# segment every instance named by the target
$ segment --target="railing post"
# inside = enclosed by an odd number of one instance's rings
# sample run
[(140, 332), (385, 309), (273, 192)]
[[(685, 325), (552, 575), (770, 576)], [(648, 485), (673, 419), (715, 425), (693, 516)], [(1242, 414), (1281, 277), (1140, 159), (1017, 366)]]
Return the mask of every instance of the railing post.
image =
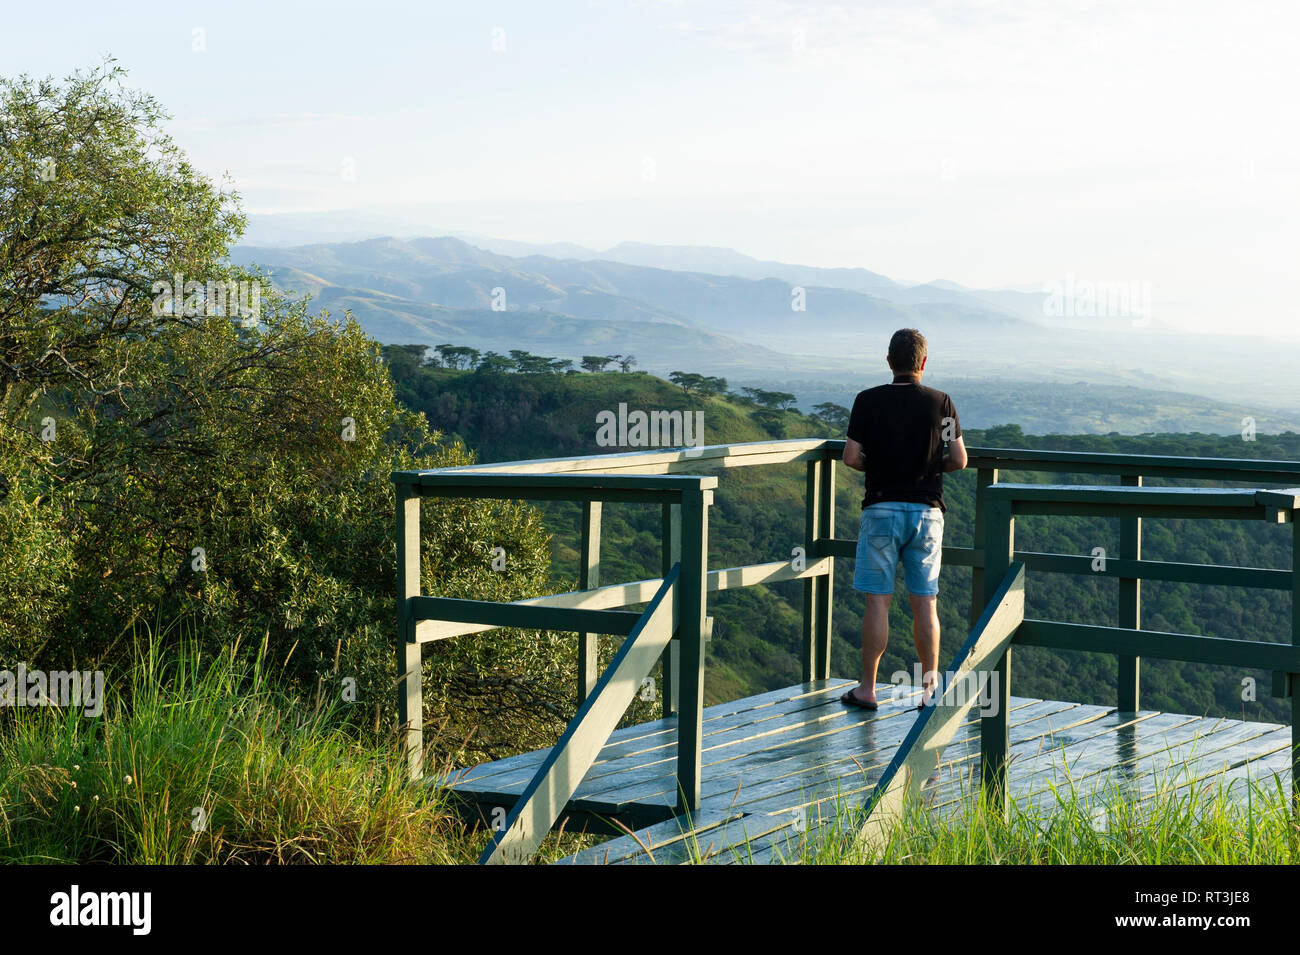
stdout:
[[(1009, 807), (1006, 763), (1009, 746), (1009, 725), (1011, 650), (1009, 645), (994, 665), (990, 678), (990, 689), (993, 702), (993, 713), (981, 716), (980, 724), (982, 785), (991, 807), (1005, 818)], [(991, 601), (1014, 558), (1014, 520), (1010, 500), (990, 498), (987, 502), (987, 521), (984, 539), (985, 561), (984, 591), (981, 597), (981, 608)]]
[(405, 736), (405, 748), (409, 777), (414, 782), (423, 777), (422, 706), (422, 652), (420, 644), (415, 642), (409, 599), (420, 595), (420, 499), (417, 488), (410, 483), (396, 482), (395, 489), (397, 579), (396, 583), (397, 629), (398, 720), (399, 730)]
[[(661, 660), (663, 718), (667, 718), (676, 714), (679, 708), (681, 641), (676, 629), (676, 616), (674, 616), (674, 634)], [(681, 560), (681, 529), (682, 523), (681, 506), (677, 503), (666, 503), (662, 505), (661, 562), (662, 576), (666, 577), (673, 566)]]
[[(818, 615), (821, 578), (811, 577), (803, 580), (803, 605), (801, 647), (802, 681), (808, 682), (814, 679), (817, 671)], [(825, 463), (821, 460), (807, 461), (805, 496), (805, 533), (803, 545), (807, 561), (815, 560), (815, 541), (820, 536), (822, 514), (821, 499), (823, 490), (822, 475)]]
[[(831, 660), (834, 557), (828, 557), (827, 575), (816, 579), (821, 583), (816, 593), (816, 630), (817, 634), (814, 679), (825, 680), (830, 678)], [(821, 513), (817, 533), (818, 538), (835, 538), (836, 473), (834, 456), (827, 455), (822, 464), (820, 496)]]
[[(987, 488), (997, 482), (999, 473), (997, 468), (980, 467), (976, 474), (973, 548), (984, 548), (987, 516)], [(982, 561), (977, 558), (972, 567), (972, 582), (969, 621), (972, 627), (979, 621), (986, 603), (985, 586), (986, 573)]]
[[(1291, 759), (1292, 807), (1293, 815), (1300, 816), (1300, 677), (1291, 673), (1286, 679), (1286, 688), (1291, 698), (1291, 740), (1292, 744)], [(1293, 509), (1290, 515), (1292, 526), (1292, 558), (1291, 562), (1292, 578), (1292, 645), (1300, 645), (1300, 511)]]
[(712, 490), (699, 489), (683, 492), (681, 507), (681, 573), (678, 620), (681, 649), (678, 725), (678, 811), (699, 810), (701, 797), (702, 724), (707, 592), (708, 508), (712, 501)]
[[(588, 499), (582, 506), (581, 546), (579, 576), (579, 589), (586, 590), (599, 586), (602, 502)], [(577, 700), (580, 705), (590, 694), (598, 680), (598, 635), (589, 633), (578, 633)]]
[[(1118, 709), (1122, 712), (1138, 712), (1140, 699), (1140, 657), (1129, 654), (1121, 654), (1118, 658)], [(1119, 626), (1136, 629), (1140, 628), (1141, 578), (1120, 578), (1119, 580)], [(1141, 560), (1141, 517), (1122, 517), (1120, 521), (1120, 558), (1126, 560)], [(1122, 486), (1142, 487), (1142, 477), (1138, 475), (1123, 475)]]

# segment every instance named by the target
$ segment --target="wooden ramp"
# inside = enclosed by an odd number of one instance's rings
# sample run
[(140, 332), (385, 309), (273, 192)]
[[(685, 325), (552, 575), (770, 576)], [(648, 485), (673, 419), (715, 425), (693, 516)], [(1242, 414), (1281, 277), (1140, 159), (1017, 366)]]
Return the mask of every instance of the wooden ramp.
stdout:
[[(877, 688), (880, 709), (874, 713), (840, 703), (838, 697), (855, 681), (833, 680), (802, 684), (710, 707), (704, 711), (701, 809), (687, 818), (675, 817), (676, 720), (660, 720), (615, 731), (568, 804), (561, 821), (568, 831), (623, 832), (619, 824), (633, 830), (563, 861), (577, 863), (680, 863), (702, 858), (717, 862), (772, 862), (796, 854), (805, 834), (834, 819), (840, 806), (852, 808), (863, 804), (918, 717), (916, 692), (909, 687), (901, 696), (888, 683)], [(1138, 799), (1151, 796), (1159, 783), (1187, 786), (1204, 781), (1227, 782), (1280, 775), (1289, 787), (1290, 727), (1283, 725), (1141, 711), (1122, 715), (1111, 707), (1011, 697), (1009, 783), (1012, 798), (1023, 805), (1050, 805), (1053, 785), (1086, 794), (1111, 785)], [(461, 770), (440, 781), (489, 825), (500, 824), (550, 751), (541, 750)], [(977, 710), (963, 723), (923, 791), (930, 805), (954, 808), (978, 786), (979, 727)]]

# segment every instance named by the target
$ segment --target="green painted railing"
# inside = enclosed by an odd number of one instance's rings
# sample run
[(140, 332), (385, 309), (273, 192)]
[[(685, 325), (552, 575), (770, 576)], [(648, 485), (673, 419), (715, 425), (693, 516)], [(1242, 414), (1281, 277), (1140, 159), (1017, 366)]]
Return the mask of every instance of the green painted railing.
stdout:
[[(1238, 578), (1262, 587), (1275, 585), (1277, 573), (1286, 576), (1292, 593), (1291, 643), (1287, 644), (1143, 630), (1136, 625), (1103, 627), (1025, 618), (991, 670), (998, 675), (999, 704), (992, 714), (981, 717), (981, 775), (986, 792), (1007, 811), (1006, 758), (1008, 749), (1011, 648), (1017, 645), (1119, 653), (1121, 660), (1137, 661), (1144, 656), (1206, 664), (1235, 666), (1273, 671), (1273, 695), (1292, 699), (1292, 802), (1300, 812), (1300, 703), (1296, 691), (1300, 668), (1300, 573), (1295, 572), (1300, 549), (1300, 489), (1040, 485), (1004, 483), (987, 487), (984, 535), (985, 605), (997, 598), (996, 585), (1021, 557), (1014, 549), (1015, 520), (1020, 515), (1070, 515), (1115, 517), (1135, 523), (1147, 518), (1255, 520), (1292, 525), (1292, 571), (1282, 572), (1242, 568)], [(1180, 564), (1182, 576), (1169, 578), (1212, 584), (1225, 582)], [(1140, 572), (1143, 562), (1135, 560), (1130, 563)], [(1132, 687), (1136, 698), (1136, 672)]]
[[(593, 760), (632, 697), (622, 700), (630, 671), (620, 662), (650, 625), (651, 610), (671, 604), (671, 627), (662, 650), (663, 714), (678, 719), (678, 810), (699, 809), (705, 642), (710, 637), (707, 592), (798, 579), (804, 582), (801, 652), (804, 680), (830, 678), (833, 560), (855, 555), (856, 540), (835, 538), (835, 463), (843, 456), (844, 440), (799, 439), (476, 465), (444, 470), (396, 472), (397, 593), (399, 708), (412, 780), (423, 776), (421, 649), (425, 643), (503, 627), (567, 630), (578, 634), (578, 713), (491, 845), (483, 861), (521, 860), (553, 821), (558, 798), (588, 755)], [(1016, 628), (1016, 643), (1115, 652), (1120, 660), (1119, 707), (1137, 710), (1141, 655), (1263, 667), (1276, 672), (1275, 693), (1292, 695), (1300, 634), (1300, 608), (1294, 612), (1293, 647), (1140, 631), (1141, 578), (1288, 589), (1295, 593), (1299, 576), (1293, 571), (1141, 560), (1142, 516), (1242, 517), (1290, 521), (1296, 506), (1287, 492), (1194, 489), (1166, 498), (1167, 488), (1142, 488), (1144, 478), (1300, 485), (1300, 462), (970, 448), (968, 466), (976, 471), (975, 547), (944, 546), (944, 562), (973, 567), (971, 620), (978, 627), (1013, 561), (1030, 571), (1092, 573), (1120, 577), (1119, 628), (1090, 627), (1026, 620)], [(501, 604), (423, 596), (420, 585), (419, 501), (427, 496), (579, 501), (582, 505), (580, 590)], [(707, 568), (708, 516), (718, 478), (699, 471), (805, 462), (805, 535), (795, 558), (715, 570)], [(662, 506), (661, 578), (613, 584), (600, 583), (600, 531), (603, 502), (650, 502)], [(1121, 518), (1121, 553), (1096, 572), (1089, 556), (1013, 551), (1013, 516), (1022, 513), (1094, 514)], [(997, 484), (1000, 470), (1112, 475), (1121, 486), (1080, 488)], [(1005, 728), (986, 721), (983, 725), (985, 780), (993, 787), (1004, 782)], [(596, 634), (628, 637), (603, 678), (596, 673)], [(642, 636), (633, 670), (638, 672), (656, 638)], [(1002, 693), (1006, 693), (1010, 651), (999, 655)], [(655, 601), (641, 615), (617, 609)]]

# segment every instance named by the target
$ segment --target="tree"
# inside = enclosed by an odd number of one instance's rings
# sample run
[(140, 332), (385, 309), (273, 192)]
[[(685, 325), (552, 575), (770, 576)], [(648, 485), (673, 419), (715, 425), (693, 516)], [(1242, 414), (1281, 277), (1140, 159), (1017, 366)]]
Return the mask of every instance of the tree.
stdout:
[(492, 373), (501, 373), (514, 370), (516, 364), (512, 359), (489, 350), (480, 357), (475, 367), (476, 371)]
[(210, 286), (249, 277), (222, 264), (228, 244), (243, 230), (244, 218), (234, 205), (238, 197), (203, 179), (160, 127), (168, 116), (153, 98), (123, 84), (124, 71), (109, 60), (99, 68), (73, 74), (65, 81), (0, 78), (0, 323), (0, 428), (20, 428), (39, 397), (68, 384), (102, 394), (120, 389), (119, 370), (130, 367), (149, 335), (166, 325), (202, 323), (207, 316), (187, 314), (184, 304), (207, 307), (197, 289), (184, 292), (185, 302), (159, 303), (155, 283)]
[[(221, 193), (199, 177), (156, 129), (161, 112), (146, 96), (116, 86), (119, 70), (69, 80), (0, 84), (0, 360), (5, 402), (0, 422), (0, 660), (24, 660), (37, 669), (114, 668), (131, 652), (131, 630), (153, 619), (190, 626), (207, 651), (237, 646), (250, 655), (262, 648), (302, 690), (335, 692), (343, 677), (354, 679), (358, 706), (348, 711), (359, 726), (391, 725), (393, 612), (396, 572), (391, 471), (468, 464), (473, 456), (396, 402), (389, 369), (395, 360), (413, 374), (422, 345), (382, 349), (353, 320), (335, 321), (260, 284), (258, 323), (236, 322), (206, 287), (193, 314), (188, 290), (161, 305), (150, 293), (158, 271), (217, 276), (242, 217), (225, 209)], [(479, 749), (554, 739), (571, 698), (573, 673), (566, 637), (527, 632), (501, 641), (450, 641), (426, 655), (430, 706), (464, 714), (509, 684), (511, 735), (477, 742)], [(550, 587), (549, 552), (537, 511), (516, 502), (425, 501), (422, 577), (440, 594), (498, 600), (537, 595)], [(489, 557), (497, 545), (510, 555), (506, 573), (493, 573)], [(43, 156), (55, 156), (52, 179), (37, 174)], [(471, 728), (455, 715), (453, 734)]]
[(635, 356), (631, 355), (627, 355), (623, 356), (618, 356), (617, 360), (622, 372), (626, 373), (630, 372), (632, 367), (637, 363)]
[(834, 403), (824, 402), (813, 407), (813, 416), (832, 428), (842, 432), (847, 428), (850, 416), (850, 409)]
[(791, 410), (797, 397), (790, 393), (747, 387), (742, 389), (749, 396), (759, 405), (768, 409)]
[(477, 349), (467, 346), (441, 345), (439, 351), (446, 366), (455, 369), (464, 369), (473, 367), (480, 357), (480, 353)]
[(581, 359), (581, 366), (585, 371), (594, 373), (604, 371), (605, 367), (616, 359), (614, 356), (606, 356), (584, 355)]
[(702, 393), (711, 396), (719, 396), (726, 392), (728, 385), (726, 379), (721, 377), (707, 376), (702, 379), (700, 386)]
[(385, 345), (382, 349), (382, 356), (396, 377), (406, 377), (411, 370), (422, 366), (426, 362), (425, 354), (430, 346), (424, 345)]
[(680, 387), (684, 393), (689, 396), (693, 393), (700, 393), (704, 379), (702, 375), (695, 373), (689, 373), (678, 371), (672, 371), (669, 376), (669, 380)]
[[(510, 350), (510, 356), (519, 372), (527, 374), (542, 374), (551, 373), (557, 370), (556, 363), (558, 359), (552, 357), (535, 355), (523, 350)], [(573, 364), (570, 360), (568, 364)]]

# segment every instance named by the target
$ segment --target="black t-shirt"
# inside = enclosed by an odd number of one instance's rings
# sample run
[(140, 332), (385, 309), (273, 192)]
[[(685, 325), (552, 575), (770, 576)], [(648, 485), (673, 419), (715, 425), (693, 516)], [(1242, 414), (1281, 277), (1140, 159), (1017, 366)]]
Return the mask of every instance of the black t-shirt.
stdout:
[(863, 446), (866, 460), (865, 495), (862, 508), (883, 501), (927, 503), (947, 511), (942, 495), (943, 457), (945, 442), (961, 437), (960, 423), (951, 398), (945, 393), (914, 382), (903, 384), (886, 384), (860, 392), (854, 400), (846, 435)]

